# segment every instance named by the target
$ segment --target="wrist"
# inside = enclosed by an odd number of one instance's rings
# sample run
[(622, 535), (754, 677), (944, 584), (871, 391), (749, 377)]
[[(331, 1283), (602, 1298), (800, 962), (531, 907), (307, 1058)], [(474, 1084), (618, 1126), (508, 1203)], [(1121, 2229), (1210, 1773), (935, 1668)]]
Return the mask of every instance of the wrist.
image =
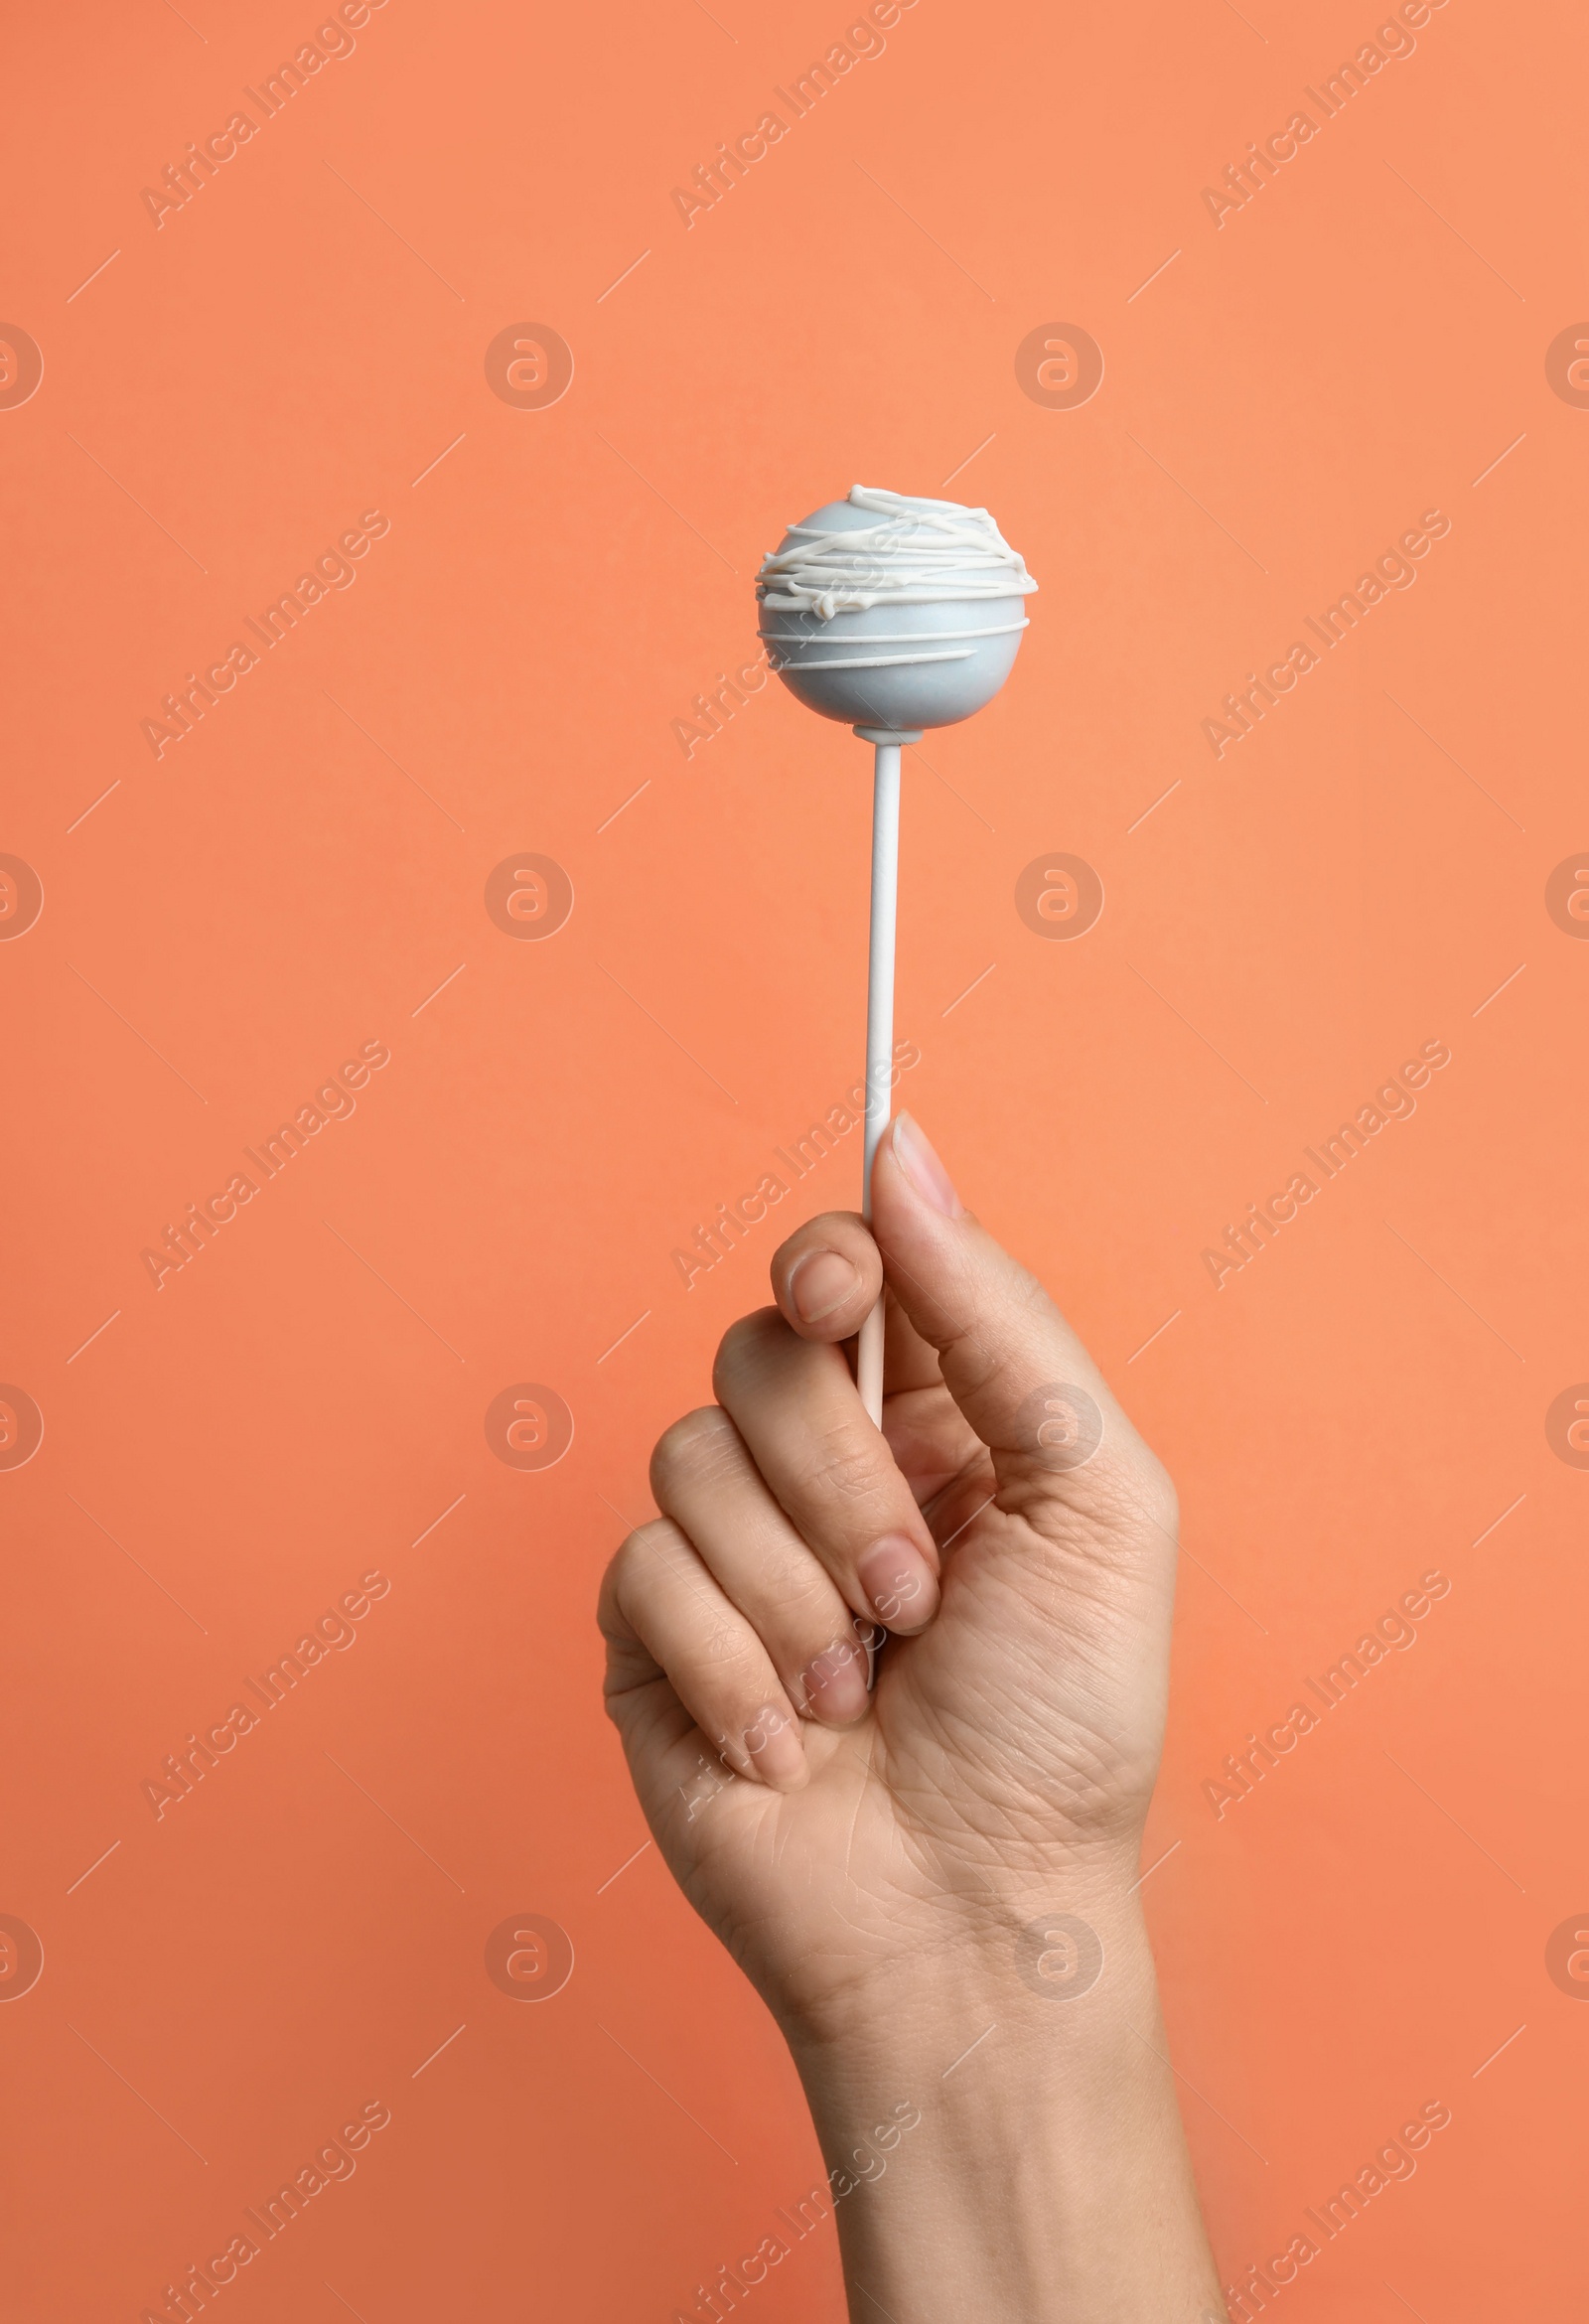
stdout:
[(1076, 2001), (1093, 1988), (1118, 1954), (1121, 1976), (1133, 1961), (1152, 1976), (1136, 1878), (1136, 1847), (1072, 1860), (1062, 1873), (1038, 1882), (991, 1880), (975, 1895), (900, 1902), (884, 1940), (858, 1924), (844, 1972), (773, 2004), (794, 2056), (819, 2076), (828, 2057), (919, 2058), (923, 2070), (941, 2071), (958, 2052), (952, 2043), (968, 2024), (973, 2033), (1019, 2001)]
[(970, 1925), (946, 1925), (918, 1946), (871, 1965), (854, 1983), (782, 2025), (820, 2128), (825, 2117), (840, 2125), (866, 2112), (883, 2091), (909, 2079), (896, 2097), (952, 2107), (974, 2106), (978, 2080), (961, 2066), (986, 2046), (1002, 2059), (996, 2083), (1002, 2098), (1014, 2099), (1030, 2086), (1063, 2103), (1068, 2073), (1096, 2051), (1110, 2048), (1133, 2022), (1146, 2032), (1159, 2011), (1155, 1970), (1137, 1894), (1123, 1882), (1065, 1884), (1061, 1902), (1044, 1911), (1032, 1898), (1011, 1898)]
[(816, 2127), (847, 2276), (894, 2314), (925, 2312), (1037, 2320), (1105, 2312), (1119, 2324), (1197, 2324), (1220, 2307), (1182, 2139), (1149, 1947), (1134, 1890), (1115, 1884), (1066, 1894), (1064, 1908), (983, 1929), (976, 1940), (910, 1959), (884, 1986), (875, 1976), (843, 2029), (802, 2025), (789, 2034)]

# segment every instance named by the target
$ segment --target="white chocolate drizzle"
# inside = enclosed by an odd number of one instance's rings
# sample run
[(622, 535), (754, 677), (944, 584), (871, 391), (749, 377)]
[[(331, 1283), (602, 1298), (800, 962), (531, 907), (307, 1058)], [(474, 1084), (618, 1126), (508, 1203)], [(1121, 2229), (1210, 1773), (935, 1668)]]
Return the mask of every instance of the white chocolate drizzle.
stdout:
[(842, 612), (865, 611), (879, 605), (911, 606), (1031, 594), (1038, 588), (1019, 553), (1005, 542), (988, 510), (857, 485), (847, 494), (848, 504), (879, 514), (878, 524), (842, 530), (793, 525), (794, 544), (766, 556), (758, 574), (757, 595), (771, 612), (814, 613), (825, 622)]

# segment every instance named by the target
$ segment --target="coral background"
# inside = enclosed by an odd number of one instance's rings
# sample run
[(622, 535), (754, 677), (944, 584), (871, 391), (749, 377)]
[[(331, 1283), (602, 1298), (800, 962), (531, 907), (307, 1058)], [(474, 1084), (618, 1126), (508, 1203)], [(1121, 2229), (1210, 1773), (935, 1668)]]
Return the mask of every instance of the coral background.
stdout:
[[(1586, 1997), (1550, 1937), (1584, 1911), (1584, 1473), (1550, 1407), (1585, 1375), (1584, 929), (1544, 902), (1550, 872), (1589, 843), (1581, 759), (1583, 409), (1551, 345), (1586, 312), (1581, 12), (1452, 0), (1245, 206), (1213, 216), (1204, 193), (1375, 31), (1362, 9), (1194, 0), (1107, 13), (926, 0), (687, 228), (671, 194), (846, 30), (820, 0), (668, 0), (599, 12), (391, 0), (180, 210), (141, 199), (316, 30), (308, 6), (69, 0), (10, 18), (5, 323), (44, 351), (38, 392), (0, 407), (11, 683), (0, 848), (38, 873), (44, 911), (0, 946), (9, 1089), (2, 1377), (44, 1415), (38, 1452), (4, 1471), (4, 2312), (9, 2324), (138, 2318), (367, 2104), (391, 2120), (217, 2298), (233, 2321), (527, 2314), (662, 2324), (817, 2178), (822, 2165), (775, 2029), (658, 1865), (600, 1706), (593, 1597), (666, 1420), (705, 1396), (716, 1338), (765, 1288), (779, 1228), (858, 1193), (853, 1143), (688, 1291), (671, 1255), (861, 1069), (869, 762), (771, 684), (687, 758), (671, 723), (754, 651), (753, 570), (787, 521), (857, 480), (988, 504), (1043, 585), (1012, 683), (986, 715), (908, 756), (898, 1029), (923, 1051), (907, 1090), (970, 1202), (1049, 1281), (1181, 1486), (1186, 1516), (1171, 1736), (1143, 1864), (1189, 2132), (1225, 2278), (1273, 2251), (1426, 2101), (1452, 2123), (1282, 2297), (1296, 2324), (1581, 2313)], [(1427, 1040), (1452, 1063), (1270, 1246), (1216, 1288), (1201, 1254)], [(1450, 533), (1255, 729), (1216, 758), (1200, 723), (1429, 509)], [(1451, 1592), (1256, 1791), (1217, 1816), (1203, 1786), (1431, 1568)], [(367, 511), (390, 523), (330, 597), (158, 759), (140, 725)], [(192, 1262), (154, 1282), (141, 1254), (367, 1042), (390, 1060)], [(391, 1587), (260, 1726), (157, 1816), (145, 1786), (369, 1571)], [(1107, 902), (1083, 940), (1043, 942), (1014, 908), (1021, 871), (1056, 849), (1095, 867)], [(484, 903), (493, 867), (527, 851), (564, 867), (575, 905), (552, 937), (516, 942)], [(575, 1429), (556, 1466), (515, 1469), (487, 1442), (487, 1407), (524, 1381), (555, 1390)], [(527, 317), (573, 350), (573, 384), (537, 409), (492, 391), (486, 350)], [(758, 2324), (838, 2318), (844, 2298), (830, 2227), (754, 2291)], [(487, 1975), (487, 1939), (529, 1915), (567, 1933), (573, 1974), (538, 2001)], [(1103, 350), (1097, 393), (1045, 406), (1016, 351), (1057, 320)]]

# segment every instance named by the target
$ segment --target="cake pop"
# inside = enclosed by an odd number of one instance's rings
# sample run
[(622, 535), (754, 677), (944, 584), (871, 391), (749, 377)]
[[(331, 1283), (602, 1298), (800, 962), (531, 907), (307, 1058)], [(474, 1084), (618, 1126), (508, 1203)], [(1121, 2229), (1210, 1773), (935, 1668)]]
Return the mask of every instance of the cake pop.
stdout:
[[(847, 723), (875, 749), (862, 1216), (870, 1218), (873, 1161), (890, 1116), (901, 750), (928, 729), (959, 722), (987, 705), (1009, 676), (1027, 621), (1022, 601), (1039, 586), (985, 509), (859, 486), (792, 527), (761, 567), (756, 584), (769, 662), (798, 699), (824, 717)], [(861, 1327), (857, 1380), (866, 1411), (881, 1424), (884, 1305), (880, 1299)]]

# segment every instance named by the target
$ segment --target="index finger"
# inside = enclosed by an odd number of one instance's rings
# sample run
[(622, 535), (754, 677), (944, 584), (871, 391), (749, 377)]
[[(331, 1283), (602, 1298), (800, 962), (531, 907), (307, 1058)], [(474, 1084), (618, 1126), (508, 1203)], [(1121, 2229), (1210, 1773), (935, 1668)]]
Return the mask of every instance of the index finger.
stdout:
[[(884, 1288), (884, 1263), (871, 1230), (856, 1212), (831, 1212), (801, 1224), (775, 1252), (770, 1269), (773, 1290), (782, 1313), (799, 1337), (808, 1341), (830, 1343), (853, 1337)], [(922, 1339), (896, 1301), (889, 1301), (885, 1380), (890, 1394), (941, 1384), (936, 1352)]]
[(775, 1252), (770, 1269), (773, 1292), (786, 1319), (800, 1337), (809, 1341), (835, 1342), (854, 1335), (883, 1289), (883, 1263), (873, 1236), (858, 1213), (832, 1211), (801, 1224)]

